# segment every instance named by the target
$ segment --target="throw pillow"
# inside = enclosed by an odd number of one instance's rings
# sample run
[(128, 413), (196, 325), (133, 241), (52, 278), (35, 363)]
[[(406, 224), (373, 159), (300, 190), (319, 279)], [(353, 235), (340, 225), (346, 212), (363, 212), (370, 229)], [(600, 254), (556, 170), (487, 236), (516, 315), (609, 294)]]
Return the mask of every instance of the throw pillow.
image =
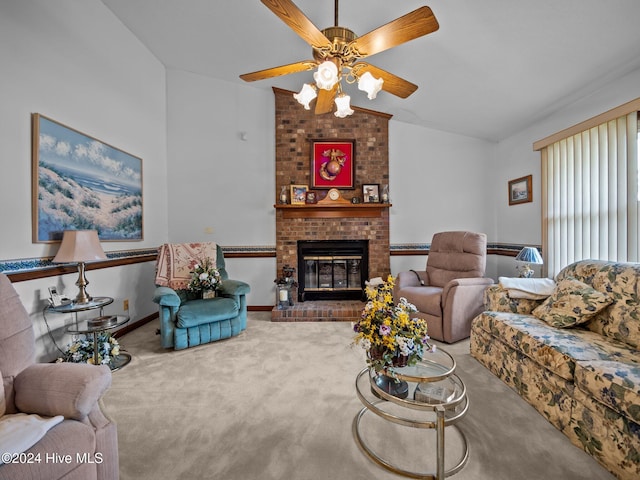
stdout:
[(568, 328), (579, 325), (588, 321), (596, 314), (612, 303), (613, 299), (606, 294), (598, 291), (586, 284), (572, 277), (567, 277), (558, 283), (552, 295), (547, 298), (540, 306), (533, 310), (533, 315), (554, 327), (561, 328)]

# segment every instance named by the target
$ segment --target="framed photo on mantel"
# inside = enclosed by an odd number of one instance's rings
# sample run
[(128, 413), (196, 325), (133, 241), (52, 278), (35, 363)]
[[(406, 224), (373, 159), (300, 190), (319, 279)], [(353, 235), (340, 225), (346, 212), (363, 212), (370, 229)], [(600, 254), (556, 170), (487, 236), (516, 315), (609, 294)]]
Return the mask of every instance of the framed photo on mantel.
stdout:
[(378, 203), (380, 200), (379, 184), (363, 184), (362, 188), (363, 194), (364, 203)]
[(318, 189), (329, 189), (333, 188), (346, 189), (354, 189), (355, 155), (355, 140), (329, 139), (316, 139), (311, 141), (311, 188)]

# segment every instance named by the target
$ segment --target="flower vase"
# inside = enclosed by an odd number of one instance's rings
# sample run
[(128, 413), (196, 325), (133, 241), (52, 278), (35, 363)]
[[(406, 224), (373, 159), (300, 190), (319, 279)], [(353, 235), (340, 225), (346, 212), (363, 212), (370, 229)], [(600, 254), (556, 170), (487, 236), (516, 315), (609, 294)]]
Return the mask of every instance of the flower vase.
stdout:
[[(386, 351), (384, 348), (372, 346), (369, 350), (369, 357), (374, 360), (382, 360)], [(402, 367), (407, 366), (408, 360), (408, 356), (399, 354), (392, 357), (392, 362), (391, 366), (396, 367)]]
[[(403, 380), (399, 380), (383, 373), (379, 373), (374, 380), (378, 388), (390, 395), (403, 399), (408, 398), (408, 383)], [(376, 390), (372, 388), (372, 392), (377, 398), (382, 398), (376, 391)]]
[[(378, 372), (374, 380), (378, 388), (388, 394), (403, 399), (408, 397), (408, 383), (403, 380), (399, 380), (388, 375), (382, 372)], [(374, 360), (382, 360), (386, 351), (384, 348), (378, 347), (371, 347), (369, 350), (369, 357)], [(409, 358), (405, 355), (396, 355), (392, 357), (392, 362), (391, 366), (400, 368), (406, 366)], [(372, 386), (372, 392), (377, 398), (382, 398)]]
[(215, 298), (216, 296), (216, 291), (214, 290), (203, 290), (202, 293), (202, 298), (205, 299)]

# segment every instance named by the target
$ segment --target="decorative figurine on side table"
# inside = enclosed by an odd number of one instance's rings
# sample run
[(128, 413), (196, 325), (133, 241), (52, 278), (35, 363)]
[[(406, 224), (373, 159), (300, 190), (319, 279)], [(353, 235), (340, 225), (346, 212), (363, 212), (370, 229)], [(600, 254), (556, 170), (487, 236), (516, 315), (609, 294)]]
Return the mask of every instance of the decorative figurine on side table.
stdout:
[(297, 287), (298, 285), (293, 276), (296, 269), (288, 265), (284, 265), (282, 268), (282, 276), (275, 279), (277, 293), (276, 300), (277, 309), (282, 310), (294, 305), (292, 289)]

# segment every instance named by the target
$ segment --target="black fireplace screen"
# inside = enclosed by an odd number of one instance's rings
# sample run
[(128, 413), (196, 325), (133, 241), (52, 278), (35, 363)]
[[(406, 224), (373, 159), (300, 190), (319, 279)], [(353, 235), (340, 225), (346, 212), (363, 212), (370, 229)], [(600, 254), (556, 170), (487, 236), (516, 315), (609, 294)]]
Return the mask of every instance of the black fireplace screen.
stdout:
[(298, 241), (298, 260), (299, 284), (298, 293), (299, 301), (311, 300), (346, 299), (361, 299), (363, 295), (364, 283), (368, 276), (368, 241), (364, 240), (339, 241)]

